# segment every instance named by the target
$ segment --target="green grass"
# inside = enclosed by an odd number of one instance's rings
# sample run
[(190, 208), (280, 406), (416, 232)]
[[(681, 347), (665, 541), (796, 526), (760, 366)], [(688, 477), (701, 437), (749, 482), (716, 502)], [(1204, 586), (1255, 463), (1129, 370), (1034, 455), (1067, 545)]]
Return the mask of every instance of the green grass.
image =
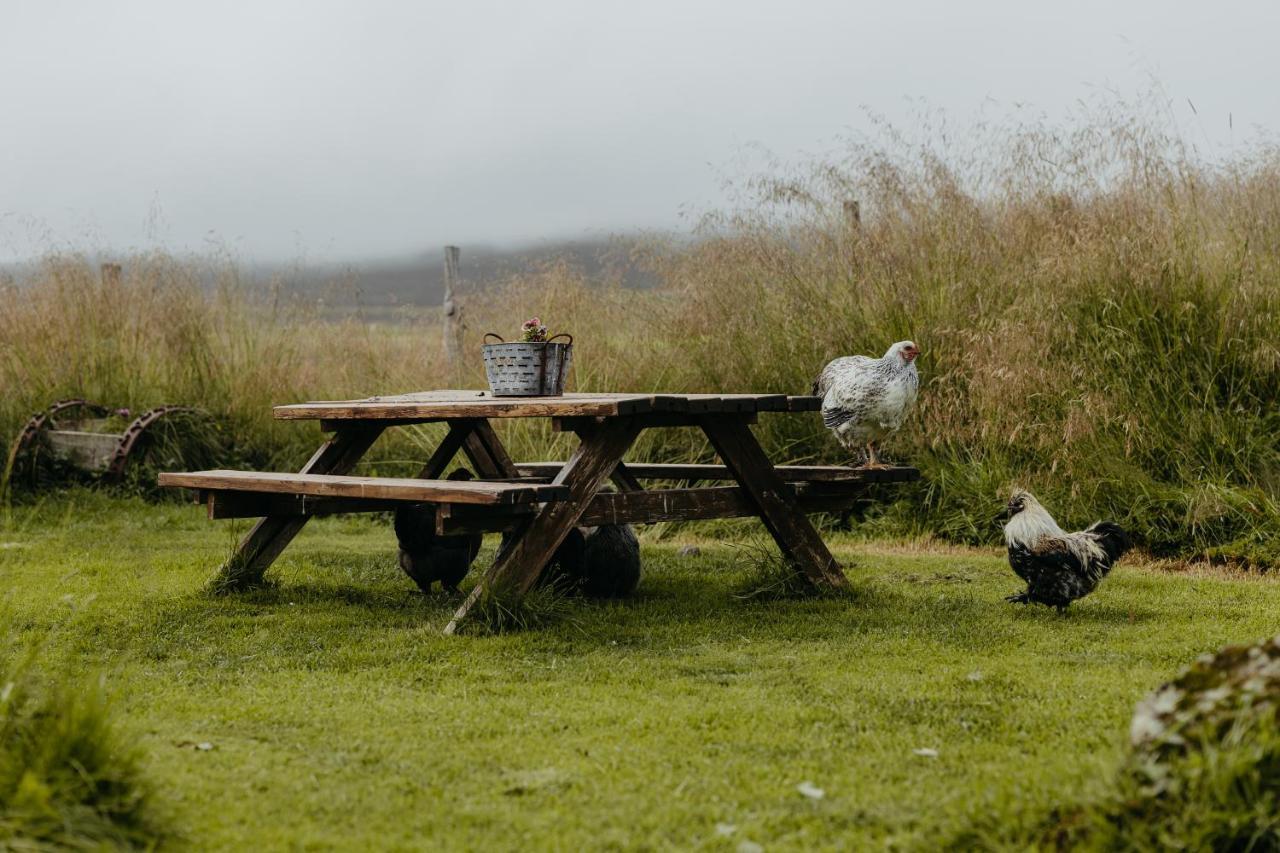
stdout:
[[(46, 653), (73, 674), (102, 672), (139, 746), (158, 809), (179, 840), (198, 848), (505, 849), (662, 848), (729, 850), (748, 839), (772, 849), (924, 847), (955, 836), (991, 810), (1030, 825), (1091, 796), (1119, 760), (1130, 714), (1137, 700), (1203, 651), (1276, 633), (1280, 580), (1122, 565), (1097, 593), (1062, 617), (1049, 610), (1010, 606), (1000, 599), (1017, 585), (995, 551), (891, 548), (831, 537), (856, 587), (852, 596), (768, 601), (735, 597), (752, 569), (741, 548), (717, 539), (699, 540), (699, 556), (678, 556), (679, 537), (648, 541), (644, 551), (647, 574), (634, 601), (573, 604), (571, 618), (534, 632), (443, 638), (455, 599), (418, 594), (396, 568), (391, 528), (364, 518), (315, 522), (279, 562), (271, 589), (221, 598), (199, 592), (234, 540), (230, 523), (207, 523), (195, 507), (146, 504), (75, 492), (8, 513), (0, 527), (0, 617), (13, 647), (47, 633)], [(804, 781), (825, 791), (821, 800), (797, 792)]]

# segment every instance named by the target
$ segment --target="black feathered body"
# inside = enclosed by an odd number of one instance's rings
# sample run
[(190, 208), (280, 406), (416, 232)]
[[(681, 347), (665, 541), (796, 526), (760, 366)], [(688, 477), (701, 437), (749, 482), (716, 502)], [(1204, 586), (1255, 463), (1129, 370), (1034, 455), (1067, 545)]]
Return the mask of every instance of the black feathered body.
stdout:
[[(438, 536), (435, 531), (436, 509), (435, 504), (405, 504), (398, 507), (394, 514), (394, 528), (399, 545), (398, 564), (423, 592), (430, 592), (433, 583), (439, 582), (443, 589), (456, 591), (458, 585), (466, 576), (480, 549), (482, 542), (482, 534)], [(464, 469), (458, 469), (449, 479), (470, 480), (472, 475)]]
[(542, 576), (543, 581), (561, 584), (569, 591), (580, 593), (589, 597), (604, 598), (624, 597), (634, 592), (640, 581), (642, 572), (639, 543), (632, 527), (626, 524), (575, 528), (557, 550), (552, 564)]
[[(1004, 528), (1009, 562), (1014, 573), (1027, 584), (1025, 593), (1010, 597), (1011, 601), (1036, 603), (1061, 609), (1093, 592), (1115, 563), (1131, 546), (1129, 536), (1113, 522), (1098, 522), (1083, 531), (1068, 533), (1062, 530), (1043, 507), (1028, 494), (1019, 492), (1010, 503), (1011, 517)], [(1023, 507), (1015, 512), (1016, 504)]]

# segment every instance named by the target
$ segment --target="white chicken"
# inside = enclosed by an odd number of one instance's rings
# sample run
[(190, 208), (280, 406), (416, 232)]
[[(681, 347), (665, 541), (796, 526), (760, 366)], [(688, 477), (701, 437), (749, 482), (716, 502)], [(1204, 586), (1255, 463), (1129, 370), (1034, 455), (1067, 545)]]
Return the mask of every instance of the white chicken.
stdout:
[(846, 448), (854, 450), (866, 449), (868, 468), (883, 468), (876, 455), (876, 443), (900, 428), (915, 403), (919, 381), (915, 360), (920, 351), (910, 340), (894, 343), (882, 358), (876, 359), (866, 356), (839, 357), (828, 363), (813, 383), (812, 394), (823, 397), (822, 410), (824, 424)]

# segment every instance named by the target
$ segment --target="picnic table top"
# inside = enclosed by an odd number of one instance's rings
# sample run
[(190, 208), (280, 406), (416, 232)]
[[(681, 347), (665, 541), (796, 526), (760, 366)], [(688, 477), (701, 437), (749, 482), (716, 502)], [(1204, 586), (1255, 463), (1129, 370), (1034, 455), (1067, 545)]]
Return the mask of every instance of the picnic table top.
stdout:
[(610, 417), (659, 413), (697, 414), (819, 411), (822, 399), (814, 396), (793, 396), (782, 394), (701, 394), (573, 393), (552, 397), (495, 397), (489, 391), (469, 390), (442, 390), (337, 401), (321, 401), (275, 406), (274, 417), (281, 419), (369, 420), (406, 420), (462, 418), (561, 417)]

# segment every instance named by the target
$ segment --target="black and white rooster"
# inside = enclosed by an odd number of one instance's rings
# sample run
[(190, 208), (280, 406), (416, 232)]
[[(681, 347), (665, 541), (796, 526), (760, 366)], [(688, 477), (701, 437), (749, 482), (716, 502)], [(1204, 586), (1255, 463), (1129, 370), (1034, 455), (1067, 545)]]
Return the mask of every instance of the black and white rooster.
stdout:
[(901, 341), (892, 345), (882, 358), (876, 359), (862, 355), (837, 358), (827, 364), (812, 385), (812, 394), (823, 397), (822, 410), (824, 424), (847, 449), (867, 451), (867, 468), (885, 467), (877, 460), (875, 444), (899, 428), (915, 404), (919, 380), (915, 360), (920, 351), (912, 341)]
[(1090, 594), (1110, 571), (1113, 565), (1131, 546), (1131, 541), (1123, 529), (1111, 521), (1096, 522), (1081, 532), (1065, 533), (1044, 507), (1028, 492), (1019, 489), (1013, 493), (1007, 506), (1004, 530), (1010, 564), (1013, 570), (1027, 585), (1026, 591), (1007, 597), (1007, 601), (1018, 603), (1037, 603), (1054, 607), (1063, 613), (1071, 602)]

